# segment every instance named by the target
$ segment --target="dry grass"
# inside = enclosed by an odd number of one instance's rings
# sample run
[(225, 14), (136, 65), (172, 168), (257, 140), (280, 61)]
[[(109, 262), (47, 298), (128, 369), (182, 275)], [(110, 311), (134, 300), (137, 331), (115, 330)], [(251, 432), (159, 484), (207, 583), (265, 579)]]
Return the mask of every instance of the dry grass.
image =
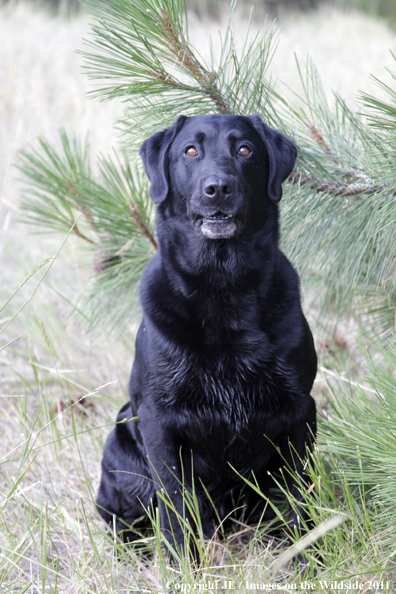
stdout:
[[(101, 453), (105, 437), (117, 410), (126, 397), (127, 380), (133, 356), (133, 341), (128, 334), (116, 340), (103, 335), (94, 341), (69, 317), (69, 306), (91, 273), (90, 264), (75, 237), (68, 241), (32, 300), (1, 336), (0, 347), (21, 334), (21, 338), (0, 353), (1, 392), (0, 397), (0, 452), (2, 479), (0, 490), (0, 527), (3, 552), (0, 579), (3, 592), (59, 592), (133, 592), (136, 576), (155, 592), (161, 590), (160, 562), (152, 572), (135, 557), (134, 572), (123, 566), (93, 520), (92, 494), (97, 488)], [(88, 82), (81, 72), (80, 57), (75, 53), (87, 32), (89, 17), (82, 15), (69, 20), (55, 16), (26, 4), (12, 2), (0, 8), (0, 304), (4, 303), (35, 266), (57, 250), (63, 239), (58, 236), (30, 234), (31, 230), (18, 222), (19, 191), (13, 166), (17, 152), (40, 135), (55, 139), (58, 128), (63, 126), (83, 136), (89, 132), (94, 154), (109, 151), (117, 140), (111, 123), (120, 113), (120, 104), (98, 104), (87, 99)], [(395, 44), (395, 36), (383, 23), (364, 16), (323, 9), (309, 16), (293, 15), (284, 18), (280, 44), (273, 63), (273, 75), (295, 89), (299, 87), (293, 52), (302, 60), (310, 53), (319, 68), (327, 91), (334, 88), (351, 103), (358, 89), (374, 91), (367, 74), (382, 76), (384, 66), (392, 63), (387, 50)], [(240, 560), (246, 573), (269, 564), (274, 551), (253, 545)], [(20, 290), (8, 308), (0, 313), (0, 329), (31, 293), (41, 275), (40, 270)], [(205, 32), (217, 37), (218, 25), (212, 22), (199, 22), (191, 16), (191, 40), (201, 49)], [(78, 404), (71, 403), (104, 384), (108, 385)], [(239, 18), (241, 30), (246, 26)]]

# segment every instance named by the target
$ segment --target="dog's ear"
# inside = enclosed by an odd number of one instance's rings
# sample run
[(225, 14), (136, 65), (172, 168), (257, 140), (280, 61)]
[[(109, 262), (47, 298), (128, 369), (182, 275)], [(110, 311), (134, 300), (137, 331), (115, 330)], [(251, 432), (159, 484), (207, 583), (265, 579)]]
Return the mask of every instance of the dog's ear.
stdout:
[(169, 188), (168, 159), (169, 149), (176, 135), (182, 127), (187, 116), (180, 115), (172, 126), (154, 134), (143, 142), (139, 152), (142, 159), (146, 173), (151, 183), (150, 188), (150, 196), (155, 204), (159, 204), (165, 200), (168, 194)]
[(257, 131), (258, 131), (267, 151), (269, 164), (268, 181), (268, 185), (267, 192), (270, 199), (275, 202), (279, 202), (282, 196), (282, 183), (288, 177), (292, 170), (297, 156), (297, 149), (292, 141), (279, 132), (267, 126), (262, 120), (259, 114), (255, 114), (249, 117)]

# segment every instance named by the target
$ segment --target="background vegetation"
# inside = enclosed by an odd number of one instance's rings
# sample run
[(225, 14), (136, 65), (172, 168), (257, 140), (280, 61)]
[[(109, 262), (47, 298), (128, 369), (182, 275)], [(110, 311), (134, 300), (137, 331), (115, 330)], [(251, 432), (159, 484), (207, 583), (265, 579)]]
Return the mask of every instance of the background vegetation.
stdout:
[[(241, 0), (239, 5), (247, 11), (253, 6), (257, 14), (267, 14), (272, 18), (277, 17), (284, 18), (285, 14), (296, 11), (306, 13), (326, 4), (339, 9), (352, 9), (367, 13), (372, 16), (385, 18), (393, 27), (395, 23), (395, 9), (393, 0)], [(201, 17), (210, 15), (211, 18), (219, 19), (227, 12), (229, 3), (225, 0), (187, 0), (187, 5), (189, 9), (195, 12)], [(84, 11), (84, 2), (80, 3), (79, 0), (27, 0), (34, 5), (65, 15), (72, 15), (78, 12)], [(0, 5), (12, 4), (14, 0), (0, 0)]]
[[(12, 164), (20, 147), (31, 157), (38, 156), (33, 173), (34, 180), (48, 157), (56, 170), (51, 173), (55, 185), (66, 174), (71, 181), (96, 180), (78, 187), (88, 202), (100, 193), (99, 211), (108, 208), (119, 217), (136, 185), (143, 184), (135, 199), (144, 196), (144, 181), (114, 157), (99, 164), (95, 157), (101, 151), (107, 155), (115, 139), (110, 119), (122, 117), (124, 106), (116, 99), (105, 105), (85, 100), (86, 80), (79, 72), (79, 59), (73, 52), (87, 33), (87, 19), (83, 14), (68, 21), (20, 4), (2, 8), (0, 38), (7, 60), (1, 62), (1, 232), (0, 243), (2, 262), (0, 342), (2, 428), (0, 516), (1, 536), (0, 582), (3, 592), (105, 592), (162, 591), (168, 578), (193, 585), (208, 579), (227, 578), (243, 582), (240, 591), (247, 591), (246, 582), (300, 583), (299, 569), (281, 562), (288, 545), (282, 532), (268, 535), (268, 527), (240, 527), (223, 542), (202, 544), (205, 562), (201, 571), (193, 573), (184, 565), (179, 573), (168, 564), (159, 545), (158, 529), (144, 544), (154, 552), (151, 561), (126, 550), (107, 536), (93, 512), (92, 500), (97, 488), (102, 444), (120, 405), (125, 401), (127, 378), (132, 361), (135, 315), (116, 338), (99, 326), (99, 316), (110, 309), (83, 311), (75, 297), (85, 289), (94, 267), (99, 273), (109, 271), (103, 220), (100, 234), (82, 215), (70, 233), (76, 207), (76, 193), (62, 212), (63, 233), (51, 233), (41, 223), (52, 220), (48, 209), (36, 210), (35, 237), (30, 234), (31, 228), (16, 221), (22, 217)], [(389, 342), (385, 351), (373, 346), (380, 331), (371, 311), (360, 325), (356, 308), (341, 309), (345, 299), (356, 306), (359, 299), (344, 286), (348, 270), (344, 266), (342, 283), (329, 290), (341, 275), (307, 266), (300, 248), (305, 237), (296, 242), (297, 229), (283, 243), (303, 273), (305, 304), (320, 356), (320, 369), (314, 391), (321, 413), (321, 433), (308, 498), (310, 512), (321, 536), (307, 576), (312, 581), (315, 566), (321, 580), (344, 579), (357, 575), (367, 591), (381, 591), (381, 579), (394, 589), (394, 536), (395, 452), (393, 421), (395, 414), (395, 350)], [(293, 48), (304, 62), (307, 49), (314, 52), (324, 83), (323, 96), (311, 114), (327, 132), (334, 129), (334, 111), (322, 111), (333, 85), (352, 105), (357, 88), (378, 96), (389, 106), (389, 91), (375, 88), (367, 77), (369, 71), (383, 79), (383, 64), (394, 70), (393, 58), (386, 52), (396, 39), (383, 23), (364, 16), (323, 9), (306, 17), (297, 16), (285, 21), (280, 44), (269, 71), (304, 96), (292, 53)], [(208, 21), (203, 25), (190, 15), (190, 37), (208, 60), (210, 51), (202, 46), (203, 32), (219, 28)], [(292, 201), (295, 190), (291, 185), (283, 205), (283, 228), (293, 231), (292, 221), (301, 204)], [(331, 145), (338, 158), (341, 148), (362, 145), (346, 134), (349, 118)], [(386, 332), (392, 328), (392, 283), (387, 282), (383, 307)], [(381, 198), (386, 230), (394, 224), (393, 201), (385, 201), (389, 187)], [(325, 533), (326, 523), (337, 511), (349, 517), (345, 523)], [(137, 231), (136, 211), (125, 213), (125, 232)], [(394, 183), (391, 170), (385, 174), (372, 164), (373, 179)], [(129, 243), (121, 234), (116, 248), (117, 236), (112, 238), (112, 257)], [(307, 220), (310, 193), (302, 189), (303, 219)], [(368, 198), (351, 198), (353, 218)], [(91, 157), (85, 156), (84, 137), (90, 129)], [(321, 94), (316, 75), (308, 79), (316, 97)], [(84, 312), (97, 332), (85, 333)], [(147, 245), (145, 258), (153, 247), (146, 234), (141, 250)], [(388, 236), (387, 257), (392, 258), (392, 235)], [(369, 230), (377, 203), (372, 199), (373, 215), (365, 219)], [(68, 129), (61, 143), (57, 129), (62, 126)], [(244, 23), (240, 17), (237, 40), (243, 36)], [(46, 137), (41, 146), (33, 140), (40, 133)], [(392, 109), (388, 141), (392, 151)], [(302, 98), (292, 105), (307, 110)], [(374, 246), (378, 246), (385, 230), (381, 228)], [(121, 265), (130, 245), (119, 254)], [(336, 179), (341, 171), (325, 169)], [(93, 247), (81, 235), (99, 243)], [(369, 590), (368, 579), (379, 583)], [(347, 113), (338, 102), (338, 114)], [(364, 129), (362, 137), (375, 133)], [(329, 584), (326, 591), (338, 591)]]

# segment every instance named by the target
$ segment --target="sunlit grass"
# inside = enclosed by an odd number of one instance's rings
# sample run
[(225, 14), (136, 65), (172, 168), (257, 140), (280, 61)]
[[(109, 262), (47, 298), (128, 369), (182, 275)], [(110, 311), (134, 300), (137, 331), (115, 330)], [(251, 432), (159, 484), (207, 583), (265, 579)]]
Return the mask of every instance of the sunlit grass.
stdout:
[[(198, 526), (197, 533), (179, 517), (184, 530), (200, 553), (201, 565), (196, 567), (178, 551), (166, 545), (162, 536), (157, 508), (150, 511), (152, 531), (141, 535), (140, 546), (126, 547), (112, 531), (104, 526), (94, 510), (94, 500), (99, 478), (99, 466), (105, 438), (113, 424), (116, 410), (125, 400), (125, 393), (117, 378), (88, 390), (78, 383), (78, 372), (71, 377), (58, 367), (57, 343), (61, 338), (46, 333), (40, 355), (53, 364), (42, 364), (37, 356), (10, 345), (13, 355), (25, 357), (24, 375), (14, 371), (18, 391), (8, 396), (3, 393), (1, 427), (4, 436), (1, 461), (0, 514), (1, 537), (0, 580), (3, 592), (168, 592), (166, 585), (198, 587), (204, 583), (223, 584), (228, 591), (251, 592), (249, 584), (301, 584), (304, 580), (313, 583), (357, 579), (367, 585), (369, 580), (393, 584), (395, 576), (394, 562), (393, 473), (385, 481), (384, 471), (391, 473), (396, 464), (391, 427), (396, 411), (395, 388), (396, 352), (383, 353), (389, 367), (383, 372), (383, 362), (373, 370), (371, 384), (380, 404), (353, 382), (340, 383), (332, 375), (319, 424), (319, 437), (312, 461), (307, 484), (302, 485), (311, 522), (305, 527), (311, 541), (306, 549), (306, 535), (294, 533), (292, 546), (282, 525), (281, 512), (275, 529), (267, 524), (254, 526), (236, 523), (232, 531), (207, 542), (199, 530), (199, 510), (195, 494), (185, 493), (185, 504)], [(304, 573), (290, 558), (297, 550), (304, 551), (307, 563)], [(42, 268), (38, 268), (26, 284), (36, 289)], [(331, 373), (335, 376), (342, 370), (339, 364)], [(327, 585), (326, 592), (337, 592), (337, 588)], [(172, 504), (166, 493), (162, 496), (172, 509)], [(53, 266), (61, 264), (54, 258)]]
[[(115, 136), (110, 120), (118, 114), (118, 106), (90, 103), (84, 95), (88, 87), (74, 52), (86, 34), (88, 18), (83, 15), (66, 21), (22, 3), (0, 7), (0, 42), (8, 60), (0, 60), (0, 227), (1, 264), (0, 307), (13, 297), (0, 314), (0, 387), (0, 591), (7, 593), (121, 593), (170, 591), (166, 584), (198, 588), (205, 583), (217, 584), (230, 592), (250, 592), (249, 584), (295, 584), (356, 578), (361, 583), (389, 581), (389, 592), (395, 591), (393, 514), (394, 480), (396, 461), (392, 424), (396, 414), (393, 358), (371, 347), (374, 368), (371, 385), (362, 380), (366, 372), (366, 345), (357, 341), (353, 321), (342, 318), (331, 326), (317, 315), (318, 303), (307, 293), (304, 303), (314, 331), (321, 367), (313, 390), (321, 413), (318, 445), (307, 491), (307, 507), (314, 524), (307, 527), (316, 542), (306, 553), (308, 564), (305, 574), (286, 557), (291, 545), (282, 529), (268, 533), (268, 526), (235, 525), (233, 532), (207, 543), (197, 535), (203, 565), (197, 569), (182, 557), (180, 567), (171, 565), (161, 535), (158, 512), (151, 510), (152, 532), (141, 536), (147, 555), (138, 550), (125, 548), (97, 517), (93, 504), (98, 484), (104, 442), (120, 406), (126, 401), (127, 380), (133, 357), (133, 327), (120, 337), (87, 335), (69, 313), (93, 266), (76, 239), (70, 236), (57, 257), (55, 257), (66, 236), (28, 235), (26, 227), (17, 223), (19, 198), (12, 165), (17, 151), (42, 133), (51, 139), (63, 125), (83, 136), (89, 131), (93, 150), (108, 153)], [(324, 10), (305, 19), (300, 16), (286, 19), (273, 69), (275, 76), (296, 85), (293, 49), (303, 60), (308, 50), (318, 64), (327, 91), (332, 87), (351, 100), (359, 87), (369, 91), (365, 76), (370, 72), (380, 75), (395, 37), (382, 22)], [(218, 24), (200, 24), (191, 17), (191, 41), (217, 31)], [(330, 520), (347, 516), (345, 522), (328, 530)], [(185, 501), (198, 514), (193, 496)], [(327, 592), (339, 592), (329, 584), (322, 589)], [(38, 280), (52, 264), (40, 286)], [(24, 309), (12, 319), (26, 301)]]

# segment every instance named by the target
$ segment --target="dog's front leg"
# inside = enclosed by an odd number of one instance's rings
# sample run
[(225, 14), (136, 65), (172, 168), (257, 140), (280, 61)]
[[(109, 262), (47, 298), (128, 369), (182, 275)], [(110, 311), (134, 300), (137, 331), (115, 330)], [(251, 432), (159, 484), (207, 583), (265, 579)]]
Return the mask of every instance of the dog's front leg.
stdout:
[(191, 517), (187, 510), (183, 496), (183, 490), (189, 487), (188, 477), (183, 477), (181, 455), (181, 445), (177, 437), (177, 431), (166, 423), (164, 416), (157, 418), (155, 409), (147, 406), (139, 411), (139, 418), (142, 435), (154, 484), (158, 494), (157, 498), (160, 512), (161, 528), (163, 535), (171, 547), (175, 549), (178, 554), (188, 555), (197, 560), (197, 555), (192, 537), (187, 545), (186, 541), (189, 537), (188, 523), (193, 528)]
[(306, 413), (303, 419), (297, 424), (289, 430), (287, 437), (283, 439), (280, 445), (281, 454), (285, 463), (285, 470), (287, 485), (289, 492), (298, 502), (295, 510), (292, 510), (288, 522), (289, 528), (300, 527), (300, 520), (305, 520), (307, 517), (307, 513), (304, 507), (304, 501), (298, 481), (297, 476), (304, 480), (306, 476), (304, 470), (304, 465), (307, 454), (307, 450), (311, 452), (316, 436), (316, 407), (314, 399), (310, 396)]

